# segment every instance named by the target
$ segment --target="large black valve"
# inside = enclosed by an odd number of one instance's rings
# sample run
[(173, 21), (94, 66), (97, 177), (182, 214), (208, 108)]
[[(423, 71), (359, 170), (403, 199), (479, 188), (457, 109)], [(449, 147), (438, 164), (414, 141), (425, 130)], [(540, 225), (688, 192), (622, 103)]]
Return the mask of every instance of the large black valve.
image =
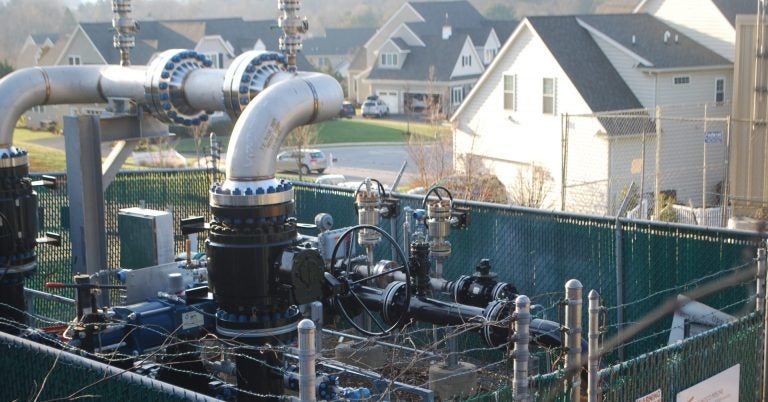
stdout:
[[(331, 257), (331, 267), (334, 277), (328, 279), (334, 291), (334, 303), (341, 315), (355, 328), (362, 333), (371, 336), (379, 336), (384, 335), (403, 325), (407, 318), (407, 309), (397, 309), (398, 313), (380, 316), (371, 311), (371, 304), (365, 302), (358, 293), (370, 290), (366, 285), (374, 283), (376, 279), (399, 272), (405, 276), (405, 283), (411, 283), (410, 270), (404, 253), (395, 240), (383, 230), (374, 225), (357, 225), (344, 232), (337, 241)], [(359, 275), (359, 271), (352, 262), (353, 255), (354, 235), (361, 231), (376, 231), (393, 246), (398, 256), (400, 264), (396, 264), (385, 270), (369, 275)], [(396, 301), (393, 297), (391, 302), (405, 307), (410, 303), (411, 295), (410, 286), (406, 286), (399, 294)], [(361, 312), (370, 317), (372, 324), (379, 330), (370, 330), (359, 325), (353, 318)], [(344, 260), (337, 261), (337, 256), (342, 247), (346, 247)], [(388, 292), (389, 287), (383, 291)], [(338, 269), (337, 265), (343, 267)], [(384, 308), (385, 312), (390, 311)], [(382, 290), (376, 289), (380, 293)]]

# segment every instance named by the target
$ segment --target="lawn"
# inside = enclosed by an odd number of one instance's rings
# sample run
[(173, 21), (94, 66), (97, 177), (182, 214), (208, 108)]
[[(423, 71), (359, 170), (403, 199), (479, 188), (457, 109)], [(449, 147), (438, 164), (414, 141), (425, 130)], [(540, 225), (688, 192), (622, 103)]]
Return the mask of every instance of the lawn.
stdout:
[[(319, 130), (317, 144), (359, 143), (376, 142), (405, 142), (409, 137), (405, 132), (434, 139), (436, 131), (439, 135), (448, 135), (451, 131), (444, 127), (418, 123), (410, 123), (398, 121), (371, 119), (337, 119), (318, 124)], [(177, 151), (184, 154), (195, 154), (194, 140), (188, 137), (180, 137), (175, 140)], [(219, 136), (222, 152), (226, 152), (229, 137)], [(201, 151), (207, 153), (209, 149), (208, 139), (206, 137), (201, 144)]]
[[(20, 128), (14, 130), (13, 144), (18, 147), (24, 148), (28, 151), (30, 172), (37, 173), (60, 172), (66, 171), (66, 158), (63, 150), (37, 144), (33, 141), (50, 138), (59, 137), (58, 135), (43, 131), (36, 131)], [(132, 170), (145, 169), (132, 163), (130, 159), (123, 165), (122, 169)]]

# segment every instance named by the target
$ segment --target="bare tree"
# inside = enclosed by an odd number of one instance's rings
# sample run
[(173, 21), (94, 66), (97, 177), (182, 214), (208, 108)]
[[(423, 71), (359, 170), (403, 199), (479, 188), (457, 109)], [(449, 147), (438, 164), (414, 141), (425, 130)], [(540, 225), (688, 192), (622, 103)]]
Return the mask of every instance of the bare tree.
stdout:
[(299, 173), (299, 181), (303, 180), (303, 176), (305, 173), (302, 168), (303, 162), (303, 156), (309, 146), (317, 142), (319, 131), (317, 125), (305, 125), (294, 128), (287, 136), (283, 144), (284, 146), (291, 147), (296, 151), (295, 156), (296, 156), (297, 170)]
[(526, 168), (519, 169), (512, 189), (510, 195), (512, 204), (517, 205), (534, 208), (540, 208), (545, 207), (546, 198), (552, 187), (553, 179), (550, 172), (545, 168), (534, 163)]
[(195, 148), (195, 156), (196, 164), (199, 168), (203, 157), (203, 147), (202, 145), (204, 140), (209, 138), (209, 126), (208, 122), (201, 122), (201, 124), (197, 126), (193, 126), (188, 128), (190, 134), (194, 142)]

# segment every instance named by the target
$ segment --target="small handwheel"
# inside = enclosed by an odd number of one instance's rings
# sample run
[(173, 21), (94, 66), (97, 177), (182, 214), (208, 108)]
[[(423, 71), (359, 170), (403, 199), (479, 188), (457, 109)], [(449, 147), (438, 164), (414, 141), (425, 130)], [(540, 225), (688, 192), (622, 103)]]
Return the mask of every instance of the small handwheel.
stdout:
[(437, 197), (439, 201), (444, 200), (439, 191), (442, 190), (447, 196), (450, 202), (449, 206), (453, 206), (453, 197), (451, 193), (448, 189), (444, 187), (439, 185), (435, 185), (429, 189), (422, 199), (422, 209), (426, 209), (429, 197), (433, 194)]
[[(345, 319), (355, 328), (362, 333), (371, 336), (380, 336), (385, 335), (402, 326), (407, 317), (408, 308), (410, 301), (410, 270), (404, 253), (395, 240), (387, 233), (377, 226), (369, 225), (358, 225), (350, 228), (341, 235), (336, 243), (331, 256), (331, 268), (335, 278), (344, 284), (342, 292), (334, 296), (334, 303)], [(351, 264), (347, 263), (343, 272), (335, 270), (337, 262), (336, 257), (341, 246), (346, 243), (347, 250), (344, 258), (348, 260), (352, 259), (352, 244), (354, 244), (354, 234), (363, 229), (369, 229), (379, 232), (396, 250), (398, 257), (402, 263), (401, 265), (372, 274), (359, 279), (354, 278), (354, 271)], [(357, 293), (368, 281), (394, 273), (402, 271), (405, 276), (405, 286), (398, 301), (406, 307), (389, 310), (386, 300), (382, 299), (382, 315), (385, 319), (380, 319), (366, 306)], [(353, 316), (349, 311), (350, 306), (345, 307), (345, 303), (351, 302), (360, 307), (365, 314), (371, 318), (372, 324), (380, 330), (378, 331), (364, 329), (354, 321)], [(393, 311), (397, 311), (396, 315), (386, 314)]]

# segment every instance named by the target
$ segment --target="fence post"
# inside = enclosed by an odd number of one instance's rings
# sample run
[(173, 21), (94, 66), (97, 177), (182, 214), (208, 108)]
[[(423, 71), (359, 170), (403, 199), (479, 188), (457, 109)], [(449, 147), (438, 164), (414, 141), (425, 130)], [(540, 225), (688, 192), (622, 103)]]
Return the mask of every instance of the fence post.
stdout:
[(589, 309), (588, 352), (589, 367), (588, 376), (588, 402), (598, 402), (599, 367), (599, 345), (598, 341), (599, 337), (599, 316), (601, 309), (599, 305), (599, 293), (593, 289), (588, 295), (589, 303)]
[(529, 328), (531, 320), (530, 307), (530, 299), (524, 295), (518, 295), (515, 301), (515, 318), (513, 322), (514, 330), (514, 347), (512, 355), (514, 360), (513, 371), (513, 401), (530, 401), (528, 382), (528, 367), (530, 355), (529, 350), (530, 335)]
[(757, 283), (756, 306), (756, 310), (763, 313), (763, 331), (762, 364), (760, 390), (760, 400), (765, 400), (766, 392), (766, 385), (768, 381), (768, 374), (766, 369), (768, 368), (768, 316), (766, 306), (766, 250), (764, 246), (757, 249)]
[(581, 363), (581, 339), (582, 299), (582, 293), (583, 287), (580, 281), (571, 278), (566, 284), (565, 328), (565, 344), (567, 351), (565, 362), (565, 366), (567, 375), (566, 380), (566, 388), (568, 391), (568, 400), (572, 402), (577, 402), (580, 398), (580, 387), (581, 383), (580, 379)]
[(298, 330), (299, 336), (298, 343), (299, 349), (298, 353), (299, 361), (299, 398), (301, 402), (315, 402), (316, 398), (315, 379), (316, 381), (315, 364), (315, 325), (313, 321), (308, 319), (303, 319), (298, 325)]
[(661, 205), (660, 199), (661, 191), (661, 141), (662, 137), (661, 120), (661, 106), (657, 106), (656, 109), (655, 119), (656, 127), (656, 140), (655, 163), (654, 206), (654, 220), (659, 220)]

